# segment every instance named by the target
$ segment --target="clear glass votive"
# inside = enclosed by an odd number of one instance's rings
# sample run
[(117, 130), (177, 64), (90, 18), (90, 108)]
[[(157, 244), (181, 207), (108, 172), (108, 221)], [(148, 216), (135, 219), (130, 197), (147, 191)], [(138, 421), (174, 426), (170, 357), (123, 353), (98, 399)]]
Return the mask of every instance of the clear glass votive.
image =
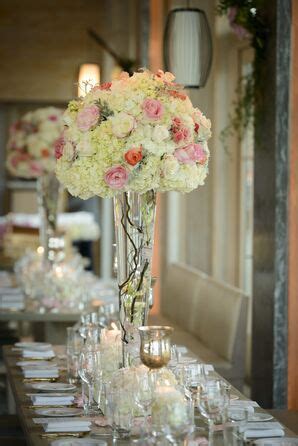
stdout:
[(133, 425), (133, 411), (134, 405), (131, 394), (120, 388), (114, 388), (110, 385), (106, 391), (107, 407), (107, 414), (111, 424), (112, 428), (113, 440), (126, 438), (130, 438)]

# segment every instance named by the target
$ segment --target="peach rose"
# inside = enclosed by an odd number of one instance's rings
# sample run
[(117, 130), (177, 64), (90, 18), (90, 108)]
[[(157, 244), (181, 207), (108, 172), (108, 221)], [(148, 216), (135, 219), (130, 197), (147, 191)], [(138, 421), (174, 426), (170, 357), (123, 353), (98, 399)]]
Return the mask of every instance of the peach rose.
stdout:
[(137, 148), (133, 148), (129, 150), (125, 153), (124, 157), (127, 163), (133, 166), (134, 166), (141, 161), (143, 157), (142, 152), (142, 146), (141, 146)]

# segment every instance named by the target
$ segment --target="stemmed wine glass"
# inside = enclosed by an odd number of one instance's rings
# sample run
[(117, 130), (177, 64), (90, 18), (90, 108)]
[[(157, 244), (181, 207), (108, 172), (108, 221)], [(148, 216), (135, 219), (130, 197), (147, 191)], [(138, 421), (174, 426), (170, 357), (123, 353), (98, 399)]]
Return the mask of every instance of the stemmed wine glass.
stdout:
[[(95, 350), (83, 349), (80, 355), (79, 362), (79, 375), (83, 381), (87, 384), (89, 393), (88, 398), (88, 405), (85, 410), (87, 415), (93, 415), (98, 414), (99, 408), (99, 401), (101, 390), (101, 371), (100, 350)], [(98, 400), (96, 402), (96, 395)]]
[(154, 381), (154, 377), (149, 373), (144, 373), (140, 374), (136, 374), (136, 389), (134, 397), (135, 397), (135, 401), (138, 407), (143, 411), (144, 415), (144, 429), (146, 434), (149, 434), (149, 427), (148, 418), (150, 413), (150, 409), (152, 402), (154, 391), (155, 386)]

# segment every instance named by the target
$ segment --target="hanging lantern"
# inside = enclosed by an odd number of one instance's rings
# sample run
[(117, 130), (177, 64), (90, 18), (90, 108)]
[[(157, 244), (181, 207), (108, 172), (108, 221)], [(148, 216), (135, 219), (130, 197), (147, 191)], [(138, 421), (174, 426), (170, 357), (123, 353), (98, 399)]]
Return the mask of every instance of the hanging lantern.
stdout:
[(211, 33), (205, 12), (196, 8), (178, 8), (170, 11), (167, 20), (164, 38), (164, 50), (165, 68), (176, 76), (176, 82), (182, 84), (187, 88), (199, 88), (205, 86), (210, 71), (212, 59), (212, 46)]

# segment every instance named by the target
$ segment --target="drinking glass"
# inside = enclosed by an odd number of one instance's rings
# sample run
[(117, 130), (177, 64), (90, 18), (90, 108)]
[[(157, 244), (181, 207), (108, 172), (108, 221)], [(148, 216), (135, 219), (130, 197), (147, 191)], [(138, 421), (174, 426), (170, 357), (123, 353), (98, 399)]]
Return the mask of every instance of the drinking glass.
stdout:
[(185, 387), (192, 393), (196, 393), (197, 391), (198, 386), (205, 383), (206, 381), (206, 377), (205, 368), (204, 364), (195, 363), (192, 363), (184, 365), (183, 370), (184, 368), (184, 379)]
[(237, 437), (237, 440), (241, 442), (241, 445), (244, 441), (244, 438), (245, 428), (247, 424), (249, 417), (249, 411), (246, 407), (240, 408), (236, 408), (231, 407), (227, 408), (227, 426), (224, 431), (225, 438), (228, 434), (229, 430), (229, 426), (234, 428), (234, 437)]
[(113, 440), (121, 438), (129, 438), (130, 436), (133, 423), (133, 405), (132, 394), (120, 386), (114, 387), (111, 383), (106, 385), (107, 387), (106, 392), (107, 414), (111, 424), (112, 428)]
[(209, 428), (209, 434), (210, 440), (212, 440), (214, 431), (214, 425), (220, 423), (225, 423), (226, 410), (228, 402), (227, 390), (225, 384), (222, 380), (218, 380), (206, 380), (206, 382), (199, 385), (196, 399), (198, 408), (201, 414), (208, 420)]
[(68, 381), (73, 384), (77, 383), (79, 377), (78, 373), (79, 365), (79, 355), (81, 350), (83, 346), (83, 340), (79, 333), (75, 327), (67, 327), (67, 345), (66, 349), (67, 359), (67, 367)]
[(146, 371), (145, 373), (140, 374), (136, 374), (135, 380), (136, 382), (135, 393), (134, 398), (135, 396), (135, 401), (137, 405), (142, 411), (144, 415), (144, 425), (143, 425), (145, 433), (148, 434), (149, 432), (149, 427), (148, 418), (150, 414), (150, 409), (152, 402), (155, 384), (154, 381), (154, 376)]
[(181, 357), (181, 353), (180, 353), (176, 344), (173, 344), (171, 347), (171, 360), (169, 365), (173, 365), (171, 366), (174, 367), (179, 363)]
[(102, 382), (101, 377), (101, 363), (100, 352), (97, 350), (93, 350), (85, 349), (80, 353), (79, 362), (79, 374), (81, 378), (88, 386), (88, 402), (85, 408), (84, 408), (87, 415), (94, 415), (98, 414), (100, 401), (101, 387)]

